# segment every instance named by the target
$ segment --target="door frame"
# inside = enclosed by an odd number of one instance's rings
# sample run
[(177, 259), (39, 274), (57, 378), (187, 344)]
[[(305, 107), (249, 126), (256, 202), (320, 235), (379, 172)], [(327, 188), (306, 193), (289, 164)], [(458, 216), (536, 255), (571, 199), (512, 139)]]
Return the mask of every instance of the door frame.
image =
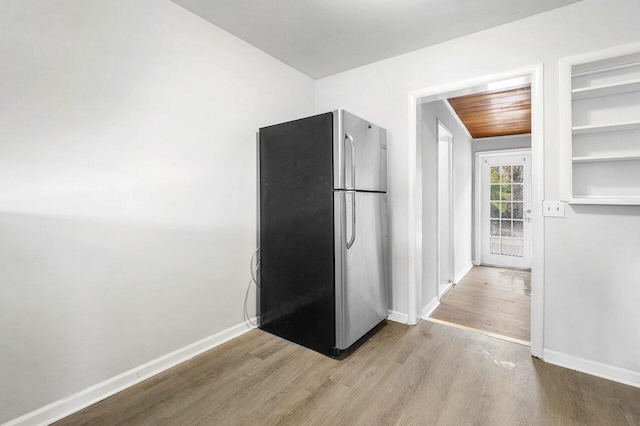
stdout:
[(474, 232), (474, 247), (475, 253), (473, 262), (476, 266), (482, 264), (483, 251), (482, 243), (483, 239), (482, 226), (482, 169), (482, 159), (489, 157), (496, 157), (508, 155), (515, 155), (526, 154), (531, 155), (531, 148), (515, 148), (511, 149), (484, 151), (479, 151), (475, 153), (474, 194), (474, 210), (473, 214)]
[(529, 77), (531, 86), (532, 182), (532, 245), (531, 310), (531, 355), (542, 358), (544, 343), (543, 337), (544, 327), (544, 223), (542, 205), (544, 194), (544, 133), (543, 64), (539, 63), (521, 68), (456, 82), (443, 84), (412, 91), (408, 93), (408, 233), (408, 324), (417, 324), (421, 318), (422, 289), (422, 156), (418, 138), (418, 105), (426, 98), (435, 98), (440, 95), (519, 77)]
[(449, 214), (447, 218), (449, 222), (449, 254), (450, 282), (443, 291), (440, 285), (441, 281), (440, 256), (439, 250), (436, 251), (437, 272), (436, 293), (438, 296), (438, 300), (448, 291), (455, 280), (455, 242), (454, 231), (455, 193), (454, 155), (453, 144), (454, 136), (450, 129), (438, 118), (437, 123), (436, 154), (437, 152), (436, 171), (436, 183), (437, 187), (436, 208), (436, 214), (437, 226), (436, 235), (438, 248), (442, 239), (440, 224), (442, 219), (440, 213), (440, 187), (439, 185), (441, 172), (440, 165), (440, 153), (439, 144), (443, 133), (448, 139), (448, 177), (449, 183), (448, 187), (449, 197)]

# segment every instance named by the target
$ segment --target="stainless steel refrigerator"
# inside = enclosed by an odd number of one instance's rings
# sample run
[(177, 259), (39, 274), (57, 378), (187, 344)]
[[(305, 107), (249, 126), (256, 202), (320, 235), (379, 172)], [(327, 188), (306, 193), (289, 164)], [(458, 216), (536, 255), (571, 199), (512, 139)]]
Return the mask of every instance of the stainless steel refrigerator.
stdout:
[(381, 322), (388, 314), (387, 264), (386, 133), (383, 129), (342, 109), (315, 116), (262, 128), (259, 133), (259, 237), (260, 252), (259, 327), (263, 330), (330, 356), (338, 356)]

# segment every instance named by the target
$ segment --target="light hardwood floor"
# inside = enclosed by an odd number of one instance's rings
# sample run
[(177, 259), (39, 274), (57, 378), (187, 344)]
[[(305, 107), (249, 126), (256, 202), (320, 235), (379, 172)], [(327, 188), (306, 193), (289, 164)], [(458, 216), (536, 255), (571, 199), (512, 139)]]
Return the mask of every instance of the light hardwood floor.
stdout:
[(530, 306), (531, 278), (530, 271), (481, 266), (474, 266), (464, 277), (443, 296), (438, 307), (430, 316), (435, 319), (509, 337), (523, 341), (530, 342), (530, 320), (531, 310)]
[(576, 425), (580, 424), (609, 425), (640, 424), (640, 389), (635, 388), (547, 364), (530, 356), (528, 347), (469, 332), (424, 321), (413, 327), (390, 322), (346, 360), (336, 361), (258, 330), (253, 331), (60, 421), (59, 425), (97, 424), (102, 425), (376, 425), (383, 424), (412, 425)]

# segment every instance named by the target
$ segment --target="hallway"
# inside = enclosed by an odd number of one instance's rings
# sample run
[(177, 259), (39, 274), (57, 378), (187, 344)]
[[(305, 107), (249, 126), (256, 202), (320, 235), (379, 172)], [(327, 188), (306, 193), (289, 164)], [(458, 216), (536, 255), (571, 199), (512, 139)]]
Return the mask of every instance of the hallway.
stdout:
[(438, 321), (456, 324), (489, 333), (500, 335), (526, 343), (530, 342), (530, 309), (531, 271), (483, 266), (474, 266), (457, 285), (453, 286), (442, 298), (439, 305), (429, 317)]

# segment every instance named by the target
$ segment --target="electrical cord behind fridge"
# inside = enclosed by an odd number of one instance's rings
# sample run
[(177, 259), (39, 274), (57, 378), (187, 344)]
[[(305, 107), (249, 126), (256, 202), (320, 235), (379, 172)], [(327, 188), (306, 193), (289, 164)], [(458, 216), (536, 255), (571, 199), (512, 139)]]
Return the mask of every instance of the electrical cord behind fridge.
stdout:
[(247, 286), (245, 294), (244, 305), (244, 312), (245, 320), (254, 327), (258, 327), (258, 324), (253, 322), (248, 312), (248, 301), (250, 288), (252, 283), (255, 284), (256, 288), (259, 289), (260, 285), (257, 280), (256, 275), (258, 271), (260, 266), (260, 262), (256, 262), (255, 268), (253, 265), (260, 247), (258, 246), (254, 252), (251, 258), (250, 263), (250, 269), (251, 279)]
[(250, 271), (252, 280), (255, 284), (257, 288), (260, 288), (260, 285), (257, 280), (256, 275), (258, 271), (260, 266), (260, 262), (257, 262), (255, 267), (254, 269), (253, 264), (260, 249), (259, 245), (254, 252), (251, 258), (250, 263)]

